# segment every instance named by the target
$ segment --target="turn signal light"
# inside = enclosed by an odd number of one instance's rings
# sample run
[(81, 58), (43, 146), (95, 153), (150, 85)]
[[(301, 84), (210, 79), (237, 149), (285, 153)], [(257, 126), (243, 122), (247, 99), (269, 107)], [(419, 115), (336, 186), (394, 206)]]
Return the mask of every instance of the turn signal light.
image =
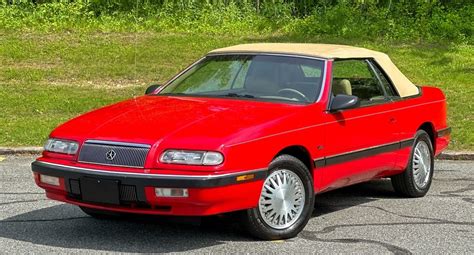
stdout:
[(188, 197), (188, 189), (184, 188), (155, 188), (155, 195), (158, 197), (170, 197), (175, 198), (184, 197)]
[(243, 181), (250, 180), (255, 178), (255, 174), (248, 174), (244, 175), (238, 176), (236, 178), (236, 181)]

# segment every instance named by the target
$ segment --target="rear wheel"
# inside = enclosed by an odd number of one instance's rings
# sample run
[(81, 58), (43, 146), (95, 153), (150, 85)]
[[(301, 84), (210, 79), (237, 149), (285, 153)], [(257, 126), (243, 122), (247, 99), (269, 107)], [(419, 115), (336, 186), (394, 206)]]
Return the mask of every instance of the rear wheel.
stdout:
[(432, 143), (428, 134), (423, 130), (419, 130), (416, 135), (415, 141), (413, 146), (409, 163), (406, 170), (402, 173), (391, 178), (392, 184), (396, 192), (407, 197), (422, 197), (427, 193), (431, 185), (434, 167), (434, 155)]
[(256, 208), (249, 209), (244, 212), (244, 220), (247, 230), (256, 237), (267, 240), (282, 239), (290, 238), (295, 236), (305, 227), (311, 216), (314, 204), (314, 192), (312, 178), (307, 168), (301, 161), (294, 157), (289, 155), (280, 155), (270, 164), (268, 177), (264, 181), (258, 205)]

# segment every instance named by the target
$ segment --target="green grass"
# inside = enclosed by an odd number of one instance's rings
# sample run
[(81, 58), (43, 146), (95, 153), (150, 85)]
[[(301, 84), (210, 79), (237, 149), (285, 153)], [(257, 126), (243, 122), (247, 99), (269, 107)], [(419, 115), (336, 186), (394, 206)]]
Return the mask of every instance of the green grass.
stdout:
[(474, 57), (474, 45), (462, 45), (458, 46), (389, 44), (367, 41), (350, 41), (333, 38), (313, 38), (263, 37), (209, 36), (190, 34), (162, 34), (157, 32), (139, 33), (8, 33), (0, 34), (0, 146), (41, 145), (53, 128), (68, 119), (95, 108), (142, 94), (147, 84), (153, 81), (163, 82), (211, 49), (246, 42), (317, 42), (351, 44), (382, 51), (388, 53), (403, 72), (415, 83), (441, 87), (447, 95), (449, 104), (449, 121), (453, 129), (451, 150), (474, 149), (474, 105), (471, 101), (474, 95)]

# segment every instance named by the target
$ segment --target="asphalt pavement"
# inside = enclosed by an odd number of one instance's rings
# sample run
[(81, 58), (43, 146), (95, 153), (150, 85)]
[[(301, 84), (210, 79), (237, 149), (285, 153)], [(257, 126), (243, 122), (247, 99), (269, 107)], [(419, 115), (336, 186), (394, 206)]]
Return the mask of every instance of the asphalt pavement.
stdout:
[(233, 216), (216, 217), (201, 219), (195, 218), (144, 217), (110, 220), (99, 220), (91, 218), (74, 206), (45, 199), (43, 191), (34, 184), (30, 167), (33, 156), (1, 156), (0, 161), (0, 253), (10, 254), (25, 253), (101, 253), (108, 252), (141, 253), (181, 252), (194, 253), (299, 253), (414, 254), (474, 254), (474, 161), (436, 161), (433, 185), (426, 197), (415, 199), (400, 198), (394, 193), (389, 180), (373, 181), (322, 194), (317, 196), (314, 214), (305, 229), (295, 238), (283, 241), (259, 241), (247, 236)]

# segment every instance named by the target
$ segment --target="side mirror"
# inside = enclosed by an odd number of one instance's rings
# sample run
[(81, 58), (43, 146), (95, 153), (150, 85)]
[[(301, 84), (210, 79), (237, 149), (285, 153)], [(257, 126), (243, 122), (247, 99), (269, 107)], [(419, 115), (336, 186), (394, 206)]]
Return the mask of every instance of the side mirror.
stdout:
[(159, 84), (152, 84), (146, 89), (145, 94), (146, 95), (150, 94), (156, 91), (156, 89), (160, 88), (163, 85)]
[(332, 99), (330, 107), (330, 111), (333, 112), (340, 110), (347, 109), (349, 109), (357, 107), (360, 105), (360, 101), (358, 97), (356, 96), (342, 94), (338, 94)]

